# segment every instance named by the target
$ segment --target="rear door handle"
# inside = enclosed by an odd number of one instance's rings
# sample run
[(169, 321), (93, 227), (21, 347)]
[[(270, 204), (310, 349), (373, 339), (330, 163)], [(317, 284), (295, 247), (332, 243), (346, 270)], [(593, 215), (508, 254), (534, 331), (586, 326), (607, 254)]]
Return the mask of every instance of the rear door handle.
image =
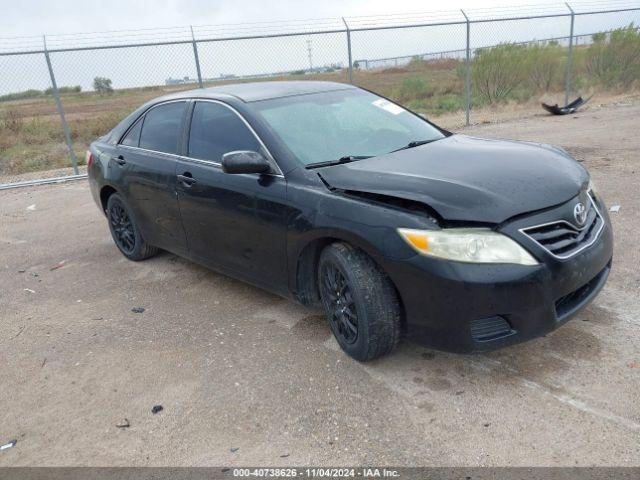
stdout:
[(182, 182), (186, 187), (189, 187), (196, 183), (196, 181), (189, 172), (185, 172), (185, 174), (179, 175), (177, 175), (178, 180)]
[(113, 157), (113, 159), (118, 165), (122, 166), (126, 164), (126, 161), (122, 155), (117, 156), (119, 157)]

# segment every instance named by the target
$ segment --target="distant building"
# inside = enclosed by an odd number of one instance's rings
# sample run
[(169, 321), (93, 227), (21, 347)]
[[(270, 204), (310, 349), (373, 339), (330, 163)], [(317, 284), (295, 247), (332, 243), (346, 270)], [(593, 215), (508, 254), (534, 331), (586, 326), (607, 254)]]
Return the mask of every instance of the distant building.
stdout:
[(197, 83), (197, 79), (193, 79), (188, 76), (186, 76), (180, 79), (169, 78), (165, 80), (165, 85), (179, 85), (184, 84)]

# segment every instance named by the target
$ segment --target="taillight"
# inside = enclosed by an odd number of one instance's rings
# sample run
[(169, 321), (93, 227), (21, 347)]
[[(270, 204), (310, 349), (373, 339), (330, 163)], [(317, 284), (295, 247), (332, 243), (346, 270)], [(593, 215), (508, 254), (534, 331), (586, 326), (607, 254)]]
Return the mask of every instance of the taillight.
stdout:
[(88, 169), (92, 166), (93, 160), (93, 156), (90, 150), (88, 150), (87, 149), (85, 158), (87, 167)]

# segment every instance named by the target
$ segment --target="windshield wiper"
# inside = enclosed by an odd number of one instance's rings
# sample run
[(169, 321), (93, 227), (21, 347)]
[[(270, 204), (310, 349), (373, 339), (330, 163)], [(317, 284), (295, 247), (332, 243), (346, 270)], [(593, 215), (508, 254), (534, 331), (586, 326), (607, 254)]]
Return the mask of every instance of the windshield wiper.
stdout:
[(412, 141), (410, 142), (406, 145), (402, 147), (392, 151), (389, 153), (393, 153), (398, 151), (412, 148), (420, 146), (429, 143), (433, 142), (435, 140), (431, 139), (433, 140), (426, 140)]
[(364, 159), (371, 158), (371, 156), (344, 156), (336, 160), (327, 161), (312, 163), (305, 166), (306, 169), (310, 169), (323, 167), (337, 165), (351, 162)]

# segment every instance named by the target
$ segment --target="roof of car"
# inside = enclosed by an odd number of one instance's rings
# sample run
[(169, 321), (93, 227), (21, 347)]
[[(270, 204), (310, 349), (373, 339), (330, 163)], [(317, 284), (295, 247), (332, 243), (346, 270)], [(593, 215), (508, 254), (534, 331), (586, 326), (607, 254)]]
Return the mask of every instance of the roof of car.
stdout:
[(250, 102), (292, 96), (347, 89), (357, 88), (352, 85), (334, 82), (318, 81), (265, 81), (261, 82), (250, 82), (233, 84), (229, 84), (181, 92), (172, 96), (173, 98), (206, 97), (216, 98), (222, 95), (231, 95), (236, 97), (245, 102)]

